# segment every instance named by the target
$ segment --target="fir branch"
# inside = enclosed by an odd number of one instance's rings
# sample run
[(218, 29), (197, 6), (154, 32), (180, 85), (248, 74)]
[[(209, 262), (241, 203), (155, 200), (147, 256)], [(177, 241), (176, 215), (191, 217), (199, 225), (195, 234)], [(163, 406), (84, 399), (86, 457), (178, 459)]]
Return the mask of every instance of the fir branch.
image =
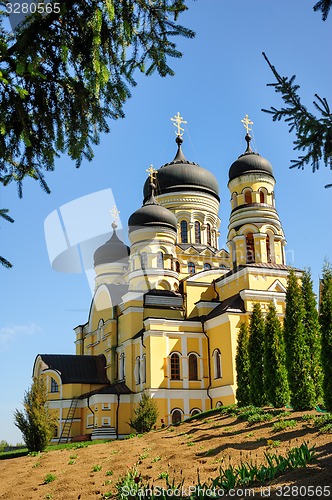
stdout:
[(306, 165), (310, 164), (313, 172), (318, 171), (321, 161), (332, 170), (332, 117), (327, 100), (315, 94), (314, 106), (322, 116), (318, 117), (308, 111), (308, 110), (302, 103), (298, 91), (300, 89), (299, 85), (295, 84), (295, 74), (291, 78), (281, 76), (276, 69), (270, 62), (264, 51), (263, 55), (277, 81), (266, 85), (274, 87), (276, 93), (280, 93), (285, 105), (285, 106), (279, 109), (272, 107), (269, 109), (262, 109), (262, 111), (271, 114), (273, 121), (279, 121), (283, 119), (288, 125), (290, 133), (295, 130), (296, 138), (293, 143), (294, 145), (294, 150), (306, 152), (295, 160), (291, 160), (292, 164), (290, 168), (299, 168), (304, 169)]
[(314, 5), (313, 9), (316, 13), (316, 11), (321, 11), (322, 13), (322, 20), (325, 21), (326, 21), (327, 18), (332, 5), (332, 0), (320, 0)]

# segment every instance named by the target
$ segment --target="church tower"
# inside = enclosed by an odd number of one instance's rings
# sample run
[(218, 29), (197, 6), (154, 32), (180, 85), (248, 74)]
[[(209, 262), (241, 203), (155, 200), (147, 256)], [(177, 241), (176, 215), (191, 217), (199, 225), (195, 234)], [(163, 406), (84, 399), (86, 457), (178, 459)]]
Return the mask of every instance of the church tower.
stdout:
[(231, 210), (228, 231), (228, 245), (231, 257), (231, 268), (236, 271), (239, 266), (256, 263), (285, 264), (284, 246), (286, 242), (281, 224), (275, 205), (274, 189), (276, 183), (270, 162), (252, 150), (250, 144), (251, 138), (249, 134), (251, 122), (247, 116), (242, 120), (247, 132), (245, 138), (247, 145), (246, 151), (232, 164), (229, 170), (229, 179), (228, 186), (231, 196)]
[(147, 170), (149, 173), (149, 188), (150, 192), (142, 207), (133, 213), (128, 220), (128, 228), (131, 245), (130, 258), (129, 289), (135, 291), (156, 289), (173, 290), (178, 290), (178, 272), (173, 269), (173, 261), (176, 257), (175, 249), (176, 237), (176, 218), (172, 212), (158, 203), (154, 195), (156, 187), (154, 183), (157, 171), (151, 167)]
[(94, 267), (96, 275), (95, 280), (95, 288), (97, 289), (100, 284), (124, 284), (123, 276), (128, 267), (129, 253), (129, 247), (124, 244), (119, 238), (116, 232), (118, 215), (119, 213), (115, 206), (110, 210), (114, 220), (113, 220), (112, 225), (113, 233), (110, 239), (97, 249), (94, 254)]

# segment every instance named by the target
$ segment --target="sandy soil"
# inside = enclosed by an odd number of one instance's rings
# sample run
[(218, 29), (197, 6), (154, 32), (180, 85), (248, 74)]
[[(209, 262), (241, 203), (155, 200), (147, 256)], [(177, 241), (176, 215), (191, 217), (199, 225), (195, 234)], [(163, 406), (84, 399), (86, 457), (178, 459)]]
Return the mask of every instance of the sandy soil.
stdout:
[[(139, 472), (145, 480), (165, 487), (165, 481), (157, 477), (163, 472), (167, 472), (178, 481), (185, 478), (185, 488), (197, 481), (197, 468), (202, 481), (217, 477), (219, 466), (237, 465), (242, 461), (254, 460), (260, 463), (264, 462), (264, 451), (285, 455), (289, 448), (301, 445), (304, 441), (316, 448), (316, 461), (306, 468), (294, 470), (264, 485), (264, 490), (250, 488), (250, 497), (291, 498), (332, 498), (332, 434), (322, 434), (309, 422), (303, 422), (301, 413), (292, 412), (289, 418), (297, 420), (297, 427), (276, 433), (272, 432), (273, 422), (250, 425), (233, 417), (217, 415), (166, 429), (154, 431), (146, 435), (127, 440), (110, 442), (77, 449), (52, 451), (34, 457), (28, 456), (0, 461), (0, 499), (47, 499), (62, 500), (100, 498), (107, 492), (113, 491), (119, 476), (124, 475), (128, 469), (136, 466)], [(56, 475), (55, 480), (45, 485), (44, 477), (48, 474)], [(248, 498), (249, 492), (238, 492), (232, 496), (238, 498)], [(273, 447), (267, 440), (280, 441), (279, 446)]]

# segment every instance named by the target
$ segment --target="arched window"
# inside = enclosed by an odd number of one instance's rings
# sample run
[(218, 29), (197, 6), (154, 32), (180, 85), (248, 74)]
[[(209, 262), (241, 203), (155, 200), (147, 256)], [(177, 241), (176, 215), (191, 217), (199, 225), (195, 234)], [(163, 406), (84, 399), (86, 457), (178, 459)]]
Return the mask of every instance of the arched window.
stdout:
[(146, 382), (146, 358), (145, 354), (143, 354), (140, 365), (140, 374), (141, 382), (144, 383)]
[(188, 262), (188, 272), (190, 275), (195, 274), (195, 264), (192, 262)]
[(134, 372), (136, 384), (140, 384), (141, 382), (141, 361), (139, 357), (138, 355), (135, 361), (135, 374)]
[(217, 379), (222, 377), (221, 355), (221, 354), (219, 350), (220, 349), (215, 349), (214, 354), (213, 352), (214, 364), (214, 378)]
[(51, 378), (51, 388), (50, 392), (52, 393), (56, 393), (60, 391), (59, 390), (58, 384), (54, 378)]
[(260, 203), (264, 203), (264, 204), (266, 203), (266, 199), (265, 192), (261, 190), (260, 193)]
[(271, 250), (270, 243), (270, 238), (268, 234), (266, 237), (266, 250), (267, 258), (267, 262), (270, 263), (272, 262)]
[(125, 378), (125, 354), (123, 353), (121, 353), (119, 359), (119, 380), (124, 380)]
[(217, 408), (219, 408), (223, 406), (223, 403), (220, 401), (218, 401), (215, 406)]
[(191, 410), (190, 413), (190, 414), (192, 417), (201, 413), (201, 410), (197, 409), (199, 408), (195, 408)]
[(207, 224), (207, 245), (211, 246), (212, 242), (211, 237), (211, 225), (209, 224)]
[(157, 268), (164, 268), (164, 256), (162, 252), (160, 251), (158, 252), (157, 253)]
[(235, 192), (233, 193), (232, 193), (233, 209), (237, 207), (237, 193)]
[(195, 242), (196, 244), (200, 244), (201, 242), (201, 227), (200, 222), (196, 221), (195, 222)]
[(146, 252), (143, 252), (141, 255), (141, 267), (143, 270), (147, 268), (148, 262), (148, 257)]
[(190, 354), (188, 359), (189, 369), (189, 380), (198, 380), (198, 366), (197, 357), (194, 353)]
[(209, 263), (205, 263), (204, 266), (204, 270), (210, 270), (211, 269), (211, 265)]
[(252, 203), (252, 194), (250, 190), (246, 190), (244, 194), (245, 203), (250, 204)]
[(173, 410), (172, 415), (172, 424), (174, 425), (180, 423), (182, 419), (182, 413), (181, 411), (176, 409), (177, 410)]
[(188, 243), (188, 226), (187, 221), (183, 220), (180, 222), (181, 236), (181, 242), (184, 243)]
[(253, 233), (248, 233), (246, 236), (246, 261), (247, 263), (251, 263), (255, 262), (255, 253), (254, 240)]
[(180, 380), (180, 358), (179, 354), (175, 353), (174, 352), (171, 356), (171, 379), (174, 380)]
[(177, 273), (180, 273), (180, 263), (177, 261), (175, 261), (175, 269)]

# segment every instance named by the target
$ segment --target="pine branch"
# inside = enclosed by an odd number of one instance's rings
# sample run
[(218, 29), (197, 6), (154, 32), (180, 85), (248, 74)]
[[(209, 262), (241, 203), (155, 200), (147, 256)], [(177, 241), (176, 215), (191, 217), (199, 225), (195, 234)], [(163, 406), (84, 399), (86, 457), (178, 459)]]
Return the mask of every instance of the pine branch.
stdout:
[(321, 11), (322, 13), (322, 20), (325, 21), (326, 21), (327, 18), (332, 5), (332, 0), (320, 0), (314, 5), (313, 9), (316, 13), (316, 11)]
[(294, 150), (305, 151), (305, 155), (300, 155), (297, 160), (291, 160), (292, 164), (290, 168), (299, 168), (304, 169), (306, 165), (310, 164), (314, 173), (318, 169), (321, 163), (332, 168), (332, 117), (327, 100), (315, 94), (314, 106), (322, 117), (318, 117), (309, 112), (307, 108), (302, 104), (298, 91), (300, 89), (299, 85), (295, 84), (295, 74), (290, 78), (281, 76), (270, 62), (265, 53), (263, 51), (263, 56), (268, 64), (277, 82), (266, 85), (274, 87), (276, 93), (280, 94), (286, 106), (279, 109), (272, 107), (269, 109), (262, 109), (262, 111), (271, 114), (273, 121), (278, 121), (283, 120), (288, 124), (289, 132), (295, 131), (296, 135), (294, 142)]

